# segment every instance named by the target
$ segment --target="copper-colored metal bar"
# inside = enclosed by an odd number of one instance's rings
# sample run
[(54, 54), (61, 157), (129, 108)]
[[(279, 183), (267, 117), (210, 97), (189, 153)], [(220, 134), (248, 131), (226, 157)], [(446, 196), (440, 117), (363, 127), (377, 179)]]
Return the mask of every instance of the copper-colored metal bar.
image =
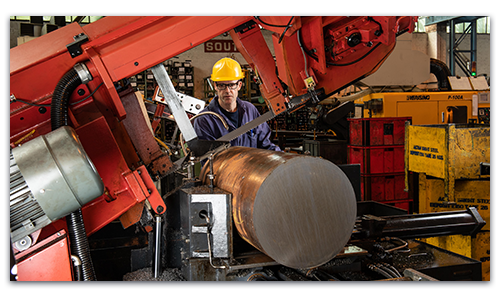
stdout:
[[(356, 203), (354, 191), (347, 177), (336, 165), (324, 159), (308, 156), (244, 147), (231, 147), (214, 157), (213, 164), (215, 178), (214, 182), (215, 186), (233, 194), (232, 202), (233, 218), (236, 228), (243, 239), (282, 265), (294, 268), (309, 268), (321, 265), (332, 259), (345, 246), (353, 230), (356, 216)], [(200, 178), (206, 185), (210, 182), (208, 176), (208, 164), (201, 171)]]

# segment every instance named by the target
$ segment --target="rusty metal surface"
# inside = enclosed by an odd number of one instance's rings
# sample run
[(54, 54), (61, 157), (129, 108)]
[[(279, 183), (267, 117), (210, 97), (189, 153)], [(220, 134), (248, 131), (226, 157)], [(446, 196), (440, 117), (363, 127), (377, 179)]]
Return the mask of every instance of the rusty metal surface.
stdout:
[(163, 153), (159, 145), (155, 139), (151, 128), (148, 124), (148, 119), (145, 118), (136, 94), (130, 90), (125, 90), (120, 94), (127, 116), (123, 123), (129, 135), (138, 154), (146, 166), (150, 169), (152, 173), (161, 176), (167, 175), (174, 167), (168, 155)]
[[(242, 147), (232, 147), (214, 156), (215, 186), (232, 193), (233, 218), (237, 229), (242, 238), (280, 264), (294, 268), (310, 268), (326, 263), (344, 248), (353, 230), (356, 213), (356, 204), (354, 191), (347, 177), (336, 165), (324, 159), (301, 155)], [(201, 170), (200, 179), (208, 184), (207, 165)]]
[(139, 203), (130, 208), (129, 210), (122, 215), (121, 215), (119, 219), (124, 229), (125, 229), (131, 226), (139, 221), (142, 215), (145, 201), (143, 201)]

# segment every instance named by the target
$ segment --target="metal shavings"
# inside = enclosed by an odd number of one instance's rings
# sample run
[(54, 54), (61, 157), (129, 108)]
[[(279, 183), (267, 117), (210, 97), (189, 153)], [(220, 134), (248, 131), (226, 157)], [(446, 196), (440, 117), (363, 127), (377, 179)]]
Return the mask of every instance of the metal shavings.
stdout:
[(162, 273), (159, 277), (155, 279), (152, 272), (152, 268), (150, 266), (149, 268), (145, 268), (132, 272), (128, 273), (123, 277), (123, 281), (186, 281), (182, 274), (180, 270), (176, 268), (168, 268), (164, 269)]

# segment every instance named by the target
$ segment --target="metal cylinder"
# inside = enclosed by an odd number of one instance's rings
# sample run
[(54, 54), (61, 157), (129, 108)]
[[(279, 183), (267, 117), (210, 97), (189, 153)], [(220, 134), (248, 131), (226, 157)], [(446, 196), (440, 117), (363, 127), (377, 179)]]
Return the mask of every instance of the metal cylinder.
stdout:
[(381, 236), (405, 238), (424, 238), (429, 237), (462, 234), (473, 236), (477, 234), (486, 223), (482, 218), (476, 208), (472, 207), (462, 211), (456, 211), (407, 215), (383, 217), (387, 221), (382, 232)]
[(153, 265), (154, 273), (154, 278), (156, 278), (160, 277), (161, 269), (161, 249), (162, 227), (162, 220), (161, 216), (156, 216), (155, 219), (156, 224), (155, 227), (155, 240), (154, 261)]
[(74, 130), (67, 125), (47, 134), (36, 138), (11, 150), (11, 238), (13, 242), (80, 208), (85, 204), (102, 195), (104, 188), (103, 183), (93, 164), (85, 152)]
[[(355, 194), (350, 182), (341, 169), (329, 161), (316, 157), (243, 147), (232, 147), (217, 154), (213, 159), (214, 181), (215, 186), (233, 194), (232, 203), (233, 218), (236, 228), (243, 239), (282, 265), (298, 269), (315, 267), (326, 263), (342, 250), (349, 239), (354, 227), (356, 212)], [(208, 165), (204, 165), (199, 178), (206, 184), (209, 184)]]

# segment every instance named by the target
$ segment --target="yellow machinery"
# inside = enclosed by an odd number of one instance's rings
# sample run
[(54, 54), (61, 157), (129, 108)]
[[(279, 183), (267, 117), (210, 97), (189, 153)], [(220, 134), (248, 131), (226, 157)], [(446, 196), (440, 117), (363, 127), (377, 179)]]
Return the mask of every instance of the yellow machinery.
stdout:
[(367, 118), (372, 117), (412, 117), (412, 124), (417, 125), (456, 123), (480, 123), (489, 124), (490, 120), (490, 91), (441, 91), (439, 92), (397, 92), (373, 93), (366, 95), (354, 102), (358, 105), (363, 105), (363, 117)]
[(446, 125), (431, 125), (419, 126), (407, 125), (405, 133), (406, 140), (405, 155), (406, 171), (425, 173), (430, 176), (443, 179), (445, 184), (444, 193), (444, 201), (451, 203), (457, 202), (454, 194), (455, 180), (460, 179), (478, 179), (482, 177), (481, 172), (481, 163), (489, 163), (490, 155), (490, 129), (489, 125), (466, 124), (461, 125), (451, 124)]
[(490, 146), (490, 125), (467, 124), (422, 125), (418, 126), (407, 124), (405, 134), (405, 169), (406, 173), (412, 172), (418, 175), (418, 213), (426, 213), (465, 209), (469, 207), (475, 207), (486, 222), (480, 233), (473, 238), (469, 236), (447, 236), (425, 239), (426, 242), (481, 261), (483, 272), (483, 280), (489, 280), (490, 260), (489, 256), (490, 246), (490, 182), (489, 178)]

